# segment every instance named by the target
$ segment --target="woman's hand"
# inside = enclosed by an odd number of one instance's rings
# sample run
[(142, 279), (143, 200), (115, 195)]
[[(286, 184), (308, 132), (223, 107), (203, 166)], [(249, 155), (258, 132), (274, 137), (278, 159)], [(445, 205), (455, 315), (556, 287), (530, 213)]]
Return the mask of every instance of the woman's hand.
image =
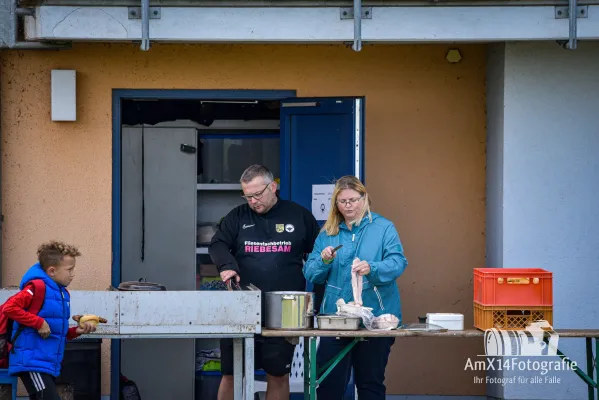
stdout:
[(355, 264), (352, 268), (352, 272), (356, 272), (358, 275), (362, 276), (367, 275), (370, 273), (371, 269), (369, 264), (365, 261), (359, 261), (359, 262)]
[(333, 246), (328, 246), (321, 252), (321, 256), (322, 260), (326, 263), (330, 263), (334, 259), (335, 255), (333, 252)]

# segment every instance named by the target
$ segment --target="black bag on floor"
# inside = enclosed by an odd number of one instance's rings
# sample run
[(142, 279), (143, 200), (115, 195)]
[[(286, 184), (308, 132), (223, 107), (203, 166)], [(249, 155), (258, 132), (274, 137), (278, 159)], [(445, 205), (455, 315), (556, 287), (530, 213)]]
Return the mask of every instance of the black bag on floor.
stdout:
[(121, 374), (120, 377), (120, 400), (142, 400), (137, 386), (134, 381), (130, 380)]

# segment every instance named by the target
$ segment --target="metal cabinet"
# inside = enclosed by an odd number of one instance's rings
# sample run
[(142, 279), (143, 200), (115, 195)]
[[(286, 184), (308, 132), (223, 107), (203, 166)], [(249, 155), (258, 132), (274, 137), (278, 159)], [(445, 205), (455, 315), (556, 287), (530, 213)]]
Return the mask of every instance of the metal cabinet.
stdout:
[[(197, 146), (197, 137), (195, 128), (173, 128), (123, 127), (122, 132), (122, 241), (121, 245), (122, 263), (121, 281), (144, 279), (165, 285), (168, 290), (195, 290), (196, 252), (196, 153), (188, 151)], [(169, 398), (191, 399), (194, 395), (195, 367), (195, 343), (193, 339), (133, 339), (121, 341), (121, 372), (138, 384), (143, 400), (161, 400)]]

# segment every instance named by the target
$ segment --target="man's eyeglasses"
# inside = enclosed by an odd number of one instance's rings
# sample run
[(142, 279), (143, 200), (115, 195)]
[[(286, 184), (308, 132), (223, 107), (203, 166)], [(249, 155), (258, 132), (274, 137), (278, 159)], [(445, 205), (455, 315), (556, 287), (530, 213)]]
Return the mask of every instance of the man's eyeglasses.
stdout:
[(256, 193), (251, 195), (242, 195), (241, 197), (245, 199), (246, 201), (250, 201), (253, 199), (254, 199), (258, 200), (262, 198), (265, 191), (272, 182), (269, 182), (262, 191)]
[(344, 206), (354, 204), (361, 200), (364, 197), (362, 196), (359, 197), (350, 199), (345, 199), (337, 200), (338, 203)]

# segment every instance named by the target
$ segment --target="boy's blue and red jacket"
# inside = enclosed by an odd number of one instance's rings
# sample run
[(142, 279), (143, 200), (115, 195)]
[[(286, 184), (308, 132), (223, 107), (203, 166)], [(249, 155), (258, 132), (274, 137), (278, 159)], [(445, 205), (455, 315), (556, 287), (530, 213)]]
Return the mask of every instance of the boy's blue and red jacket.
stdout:
[[(14, 375), (19, 373), (32, 371), (48, 374), (56, 377), (60, 375), (62, 361), (67, 340), (77, 337), (76, 327), (69, 329), (70, 307), (70, 296), (65, 287), (53, 281), (37, 263), (30, 268), (24, 275), (20, 284), (21, 292), (12, 298), (4, 307), (5, 315), (14, 320), (12, 337), (14, 337), (20, 325), (24, 327), (13, 344), (14, 348), (9, 357), (9, 374)], [(45, 297), (41, 310), (36, 316), (26, 311), (33, 298), (33, 286), (30, 282), (34, 279), (40, 279), (44, 281), (46, 286)], [(43, 323), (43, 319), (47, 322), (52, 333), (44, 340), (38, 332)]]

